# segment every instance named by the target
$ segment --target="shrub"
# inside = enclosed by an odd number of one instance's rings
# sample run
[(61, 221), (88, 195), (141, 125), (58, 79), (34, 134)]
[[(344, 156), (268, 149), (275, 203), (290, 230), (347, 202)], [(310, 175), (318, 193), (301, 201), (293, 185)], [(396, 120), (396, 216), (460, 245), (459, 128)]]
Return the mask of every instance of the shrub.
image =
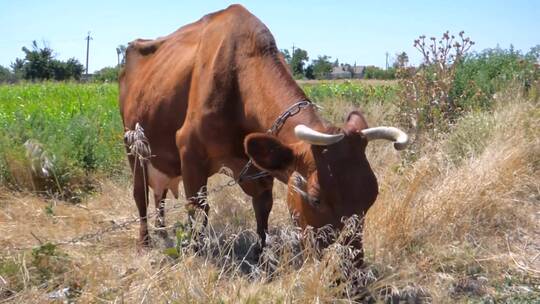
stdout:
[(367, 66), (364, 71), (364, 78), (367, 79), (377, 79), (386, 80), (395, 79), (396, 77), (396, 69), (394, 68), (389, 68), (386, 70), (373, 66)]
[(103, 68), (95, 73), (93, 77), (93, 80), (97, 82), (117, 82), (119, 78), (119, 74), (121, 69), (120, 65), (116, 67), (107, 67)]
[(17, 81), (18, 80), (16, 75), (7, 68), (0, 65), (0, 83), (6, 82), (8, 83), (12, 83)]
[(517, 86), (518, 90), (534, 99), (538, 98), (540, 71), (537, 63), (538, 57), (537, 48), (533, 48), (528, 54), (524, 55), (512, 48), (505, 50), (498, 48), (485, 50), (477, 54), (465, 54), (474, 43), (460, 31), (457, 43), (455, 37), (447, 32), (437, 41), (435, 37), (430, 38), (431, 42), (427, 46), (425, 36), (420, 36), (413, 45), (423, 54), (423, 63), (415, 72), (410, 69), (400, 69), (397, 74), (400, 79), (400, 120), (403, 125), (413, 130), (417, 137), (424, 131), (435, 130), (439, 129), (445, 131), (464, 113), (473, 111), (491, 110), (495, 93), (511, 86)]
[(488, 49), (476, 54), (465, 57), (463, 61), (457, 67), (453, 84), (450, 94), (451, 98), (455, 100), (457, 104), (464, 109), (489, 108), (491, 103), (490, 100), (495, 93), (503, 89), (510, 83), (515, 83), (519, 85), (524, 93), (528, 93), (540, 77), (540, 70), (536, 64), (536, 59), (533, 55), (526, 56), (515, 50), (511, 47), (508, 51), (500, 48)]
[(402, 123), (414, 130), (418, 136), (420, 129), (444, 129), (448, 126), (448, 122), (456, 118), (461, 110), (450, 94), (453, 85), (457, 67), (466, 53), (474, 43), (471, 39), (465, 36), (462, 30), (457, 41), (455, 36), (445, 32), (440, 39), (432, 37), (426, 42), (426, 36), (420, 36), (413, 44), (421, 53), (423, 57), (422, 64), (415, 73), (411, 75), (408, 70), (400, 71), (401, 98), (400, 103)]

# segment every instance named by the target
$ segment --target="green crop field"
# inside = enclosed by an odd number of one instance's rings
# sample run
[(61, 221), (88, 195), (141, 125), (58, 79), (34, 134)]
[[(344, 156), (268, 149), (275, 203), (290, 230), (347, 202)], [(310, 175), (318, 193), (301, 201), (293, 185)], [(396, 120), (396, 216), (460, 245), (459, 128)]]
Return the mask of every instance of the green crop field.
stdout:
[(53, 172), (61, 189), (82, 182), (88, 173), (97, 172), (109, 175), (114, 175), (123, 169), (124, 151), (122, 147), (122, 126), (118, 108), (118, 86), (114, 84), (93, 84), (55, 83), (8, 85), (0, 86), (0, 183), (18, 188), (28, 188), (31, 183), (28, 172), (24, 169), (32, 159), (28, 159), (24, 143), (30, 140), (39, 144), (49, 155), (54, 166)]
[(326, 100), (335, 100), (336, 98), (340, 98), (346, 100), (351, 103), (358, 106), (371, 102), (392, 102), (396, 97), (398, 88), (395, 82), (381, 81), (376, 82), (360, 81), (312, 81), (310, 82), (302, 82), (301, 85), (305, 92), (313, 101), (322, 103)]

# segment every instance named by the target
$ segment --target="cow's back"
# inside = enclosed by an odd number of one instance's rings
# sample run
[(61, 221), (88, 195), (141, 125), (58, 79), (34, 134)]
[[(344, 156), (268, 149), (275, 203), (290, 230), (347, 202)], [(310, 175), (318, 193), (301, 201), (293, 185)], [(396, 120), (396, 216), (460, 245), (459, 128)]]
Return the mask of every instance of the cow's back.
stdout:
[(137, 122), (142, 126), (149, 141), (153, 155), (158, 156), (152, 159), (152, 164), (162, 172), (170, 176), (180, 176), (180, 165), (175, 140), (175, 133), (184, 124), (188, 104), (194, 60), (200, 38), (201, 26), (201, 21), (185, 26), (168, 36), (152, 40), (145, 40), (139, 39), (130, 43), (126, 53), (126, 63), (119, 80), (120, 90), (120, 109), (125, 129), (133, 130)]
[(127, 50), (125, 67), (120, 78), (120, 107), (125, 128), (132, 130), (137, 122), (144, 128), (154, 156), (150, 162), (160, 170), (170, 176), (181, 175), (181, 166), (176, 145), (176, 132), (181, 129), (184, 135), (194, 130), (206, 136), (205, 140), (208, 157), (217, 159), (230, 157), (231, 153), (243, 154), (242, 143), (243, 137), (250, 128), (245, 126), (247, 108), (238, 91), (237, 74), (242, 65), (237, 62), (238, 58), (252, 57), (251, 50), (260, 48), (259, 43), (265, 46), (269, 43), (275, 47), (273, 38), (265, 26), (254, 16), (239, 5), (232, 5), (227, 9), (207, 15), (198, 21), (183, 27), (168, 36), (154, 40), (137, 40), (131, 43)]

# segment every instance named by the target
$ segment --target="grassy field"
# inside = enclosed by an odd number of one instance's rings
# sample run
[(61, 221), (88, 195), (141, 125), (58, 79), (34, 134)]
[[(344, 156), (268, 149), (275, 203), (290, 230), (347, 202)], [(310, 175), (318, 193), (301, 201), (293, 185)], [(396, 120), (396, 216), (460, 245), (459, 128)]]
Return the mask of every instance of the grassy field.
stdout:
[(4, 85), (0, 86), (0, 184), (17, 189), (29, 189), (33, 191), (44, 191), (33, 179), (30, 170), (32, 162), (40, 162), (39, 157), (28, 157), (28, 151), (23, 144), (30, 140), (39, 146), (48, 154), (53, 166), (52, 173), (55, 177), (55, 187), (51, 190), (65, 199), (77, 199), (86, 188), (92, 187), (89, 174), (117, 175), (124, 167), (125, 156), (122, 147), (122, 126), (119, 114), (117, 97), (118, 93), (117, 85), (108, 84), (43, 83), (41, 84)]
[[(99, 85), (57, 84), (0, 86), (0, 236), (0, 302), (25, 303), (63, 302), (66, 298), (83, 303), (280, 303), (388, 302), (397, 301), (445, 303), (538, 303), (540, 299), (540, 138), (540, 111), (537, 103), (521, 97), (513, 90), (499, 92), (491, 110), (468, 113), (457, 120), (448, 133), (434, 133), (406, 152), (397, 152), (387, 143), (369, 143), (367, 155), (380, 183), (380, 194), (365, 223), (366, 267), (361, 271), (347, 270), (347, 248), (338, 244), (331, 246), (318, 259), (310, 246), (301, 246), (301, 233), (293, 226), (286, 209), (285, 185), (277, 184), (274, 189), (275, 201), (270, 220), (269, 244), (260, 263), (254, 260), (252, 250), (256, 240), (254, 216), (249, 198), (236, 186), (210, 196), (211, 212), (203, 248), (197, 255), (188, 248), (170, 249), (174, 242), (185, 238), (182, 224), (187, 217), (181, 201), (168, 199), (166, 218), (170, 238), (163, 240), (154, 233), (155, 248), (146, 252), (136, 252), (137, 222), (94, 239), (56, 247), (45, 244), (108, 228), (136, 217), (121, 142), (122, 129), (117, 108), (117, 87), (111, 84)], [(310, 97), (323, 106), (323, 116), (340, 123), (349, 110), (358, 107), (364, 110), (371, 125), (393, 124), (397, 109), (392, 101), (396, 98), (395, 84), (351, 83), (302, 84)], [(36, 139), (55, 160), (55, 173), (62, 177), (58, 191), (45, 197), (36, 194), (31, 172), (32, 160), (27, 158), (23, 143), (29, 139)], [(81, 195), (77, 204), (66, 202), (61, 190), (75, 188), (86, 194), (83, 184), (91, 184), (91, 195)], [(226, 176), (213, 176), (210, 181), (209, 190), (228, 181)]]

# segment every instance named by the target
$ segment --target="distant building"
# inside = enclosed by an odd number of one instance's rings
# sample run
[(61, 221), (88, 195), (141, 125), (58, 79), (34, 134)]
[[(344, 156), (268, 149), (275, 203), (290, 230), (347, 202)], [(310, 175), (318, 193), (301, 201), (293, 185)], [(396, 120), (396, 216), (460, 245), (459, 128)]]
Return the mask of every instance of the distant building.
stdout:
[(364, 78), (364, 73), (365, 67), (363, 66), (356, 66), (356, 65), (352, 67), (351, 68), (350, 70), (352, 74), (352, 78), (356, 79), (360, 79)]
[(81, 76), (80, 81), (83, 82), (88, 82), (92, 81), (92, 80), (94, 76), (94, 74), (84, 74), (84, 72)]
[(351, 66), (347, 64), (342, 65), (334, 66), (333, 66), (332, 70), (327, 76), (328, 79), (362, 79), (364, 76), (365, 67), (363, 66)]
[(344, 66), (341, 66), (337, 65), (339, 66), (334, 66), (328, 76), (329, 76), (329, 79), (348, 79), (352, 78), (352, 74), (351, 72), (346, 70)]

